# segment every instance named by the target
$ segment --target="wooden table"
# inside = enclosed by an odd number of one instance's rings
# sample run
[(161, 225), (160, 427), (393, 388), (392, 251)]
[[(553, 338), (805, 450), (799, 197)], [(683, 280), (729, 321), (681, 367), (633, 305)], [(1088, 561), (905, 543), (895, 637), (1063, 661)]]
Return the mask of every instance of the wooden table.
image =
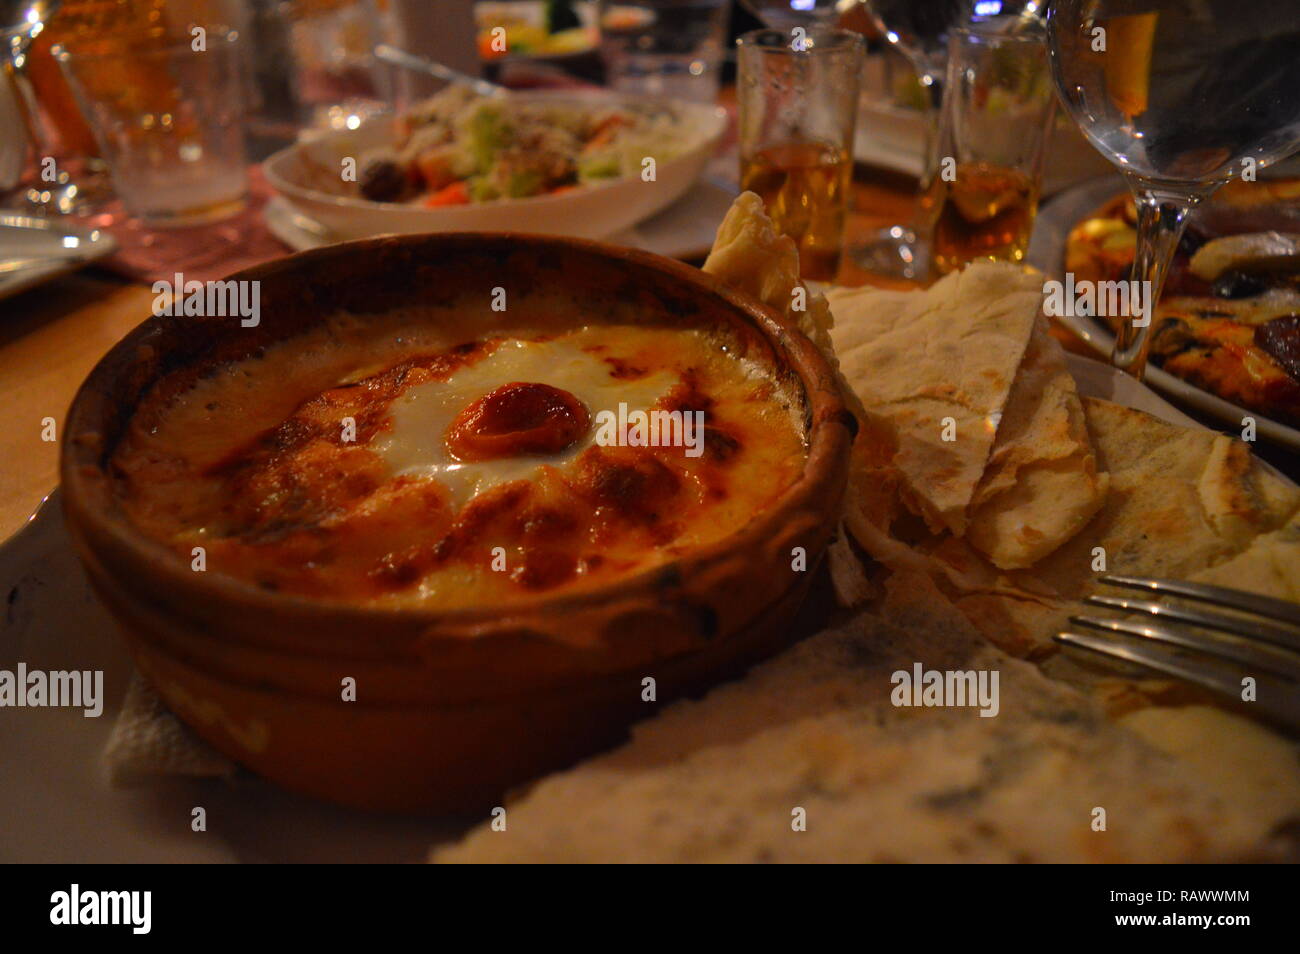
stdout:
[[(42, 441), (42, 420), (54, 418), (59, 428), (78, 386), (101, 356), (123, 335), (149, 315), (153, 296), (148, 287), (92, 268), (0, 301), (0, 402), (6, 423), (0, 430), (0, 541), (19, 528), (40, 500), (57, 484), (58, 443)], [(847, 243), (891, 225), (911, 220), (916, 184), (907, 176), (861, 168), (855, 182)], [(1256, 451), (1294, 479), (1300, 479), (1300, 456), (1260, 444)], [(870, 283), (903, 288), (909, 284), (866, 273), (846, 262), (839, 280), (846, 284)], [(1089, 349), (1062, 328), (1056, 330), (1067, 347), (1091, 356)], [(1221, 427), (1216, 421), (1201, 418), (1209, 427)]]
[(0, 429), (0, 540), (18, 529), (40, 500), (57, 484), (58, 443), (42, 441), (42, 420), (54, 417), (60, 430), (65, 414), (80, 383), (106, 351), (136, 325), (149, 316), (153, 297), (149, 288), (92, 268), (29, 290), (0, 303), (0, 407), (4, 408), (6, 426)]

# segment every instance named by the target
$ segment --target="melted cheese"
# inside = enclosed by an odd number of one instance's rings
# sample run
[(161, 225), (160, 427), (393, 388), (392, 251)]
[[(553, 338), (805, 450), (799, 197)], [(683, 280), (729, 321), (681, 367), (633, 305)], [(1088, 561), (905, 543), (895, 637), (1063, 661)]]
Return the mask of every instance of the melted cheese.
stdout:
[[(589, 329), (558, 339), (535, 341), (517, 339), (504, 342), (491, 355), (452, 374), (448, 379), (428, 381), (408, 388), (392, 405), (389, 430), (370, 444), (397, 476), (433, 477), (442, 482), (457, 508), (481, 493), (508, 481), (532, 479), (542, 465), (561, 466), (594, 445), (597, 429), (594, 424), (599, 411), (618, 412), (620, 402), (630, 411), (649, 409), (678, 383), (678, 375), (662, 367), (632, 379), (616, 377), (612, 365), (586, 349), (600, 343), (600, 332)], [(502, 384), (512, 382), (543, 383), (572, 393), (585, 405), (593, 422), (585, 436), (557, 454), (519, 456), (482, 461), (459, 462), (447, 450), (445, 439), (452, 422), (465, 407)]]
[[(436, 312), (432, 320), (404, 313), (399, 321), (335, 322), (235, 363), (164, 379), (142, 401), (112, 457), (119, 502), (138, 530), (165, 543), (187, 564), (194, 544), (206, 547), (208, 571), (320, 600), (412, 606), (502, 605), (532, 595), (601, 585), (667, 562), (730, 535), (773, 504), (801, 474), (807, 460), (800, 405), (762, 369), (707, 333), (649, 324), (594, 326), (556, 333), (478, 325), (478, 340), (465, 340)], [(453, 421), (486, 396), (517, 381), (557, 388), (583, 404), (590, 420), (573, 444), (556, 453), (507, 452), (470, 463), (454, 459), (445, 442)], [(599, 414), (697, 408), (705, 423), (698, 457), (677, 446), (600, 446)]]

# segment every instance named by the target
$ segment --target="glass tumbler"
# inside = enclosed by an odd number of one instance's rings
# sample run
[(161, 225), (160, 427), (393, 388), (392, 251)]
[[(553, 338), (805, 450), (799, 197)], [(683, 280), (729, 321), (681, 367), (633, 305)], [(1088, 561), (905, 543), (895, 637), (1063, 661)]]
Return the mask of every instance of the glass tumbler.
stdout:
[(932, 227), (932, 258), (935, 269), (943, 275), (977, 259), (1020, 262), (1024, 257), (1035, 219), (1041, 189), (1044, 157), (1057, 101), (1048, 64), (1044, 31), (1039, 24), (1016, 21), (1015, 33), (995, 19), (952, 31), (949, 41), (949, 57), (938, 138), (938, 169), (922, 202), (922, 220)]
[(244, 124), (246, 77), (243, 51), (237, 30), (214, 29), (180, 40), (163, 40), (134, 49), (127, 59), (117, 49), (100, 49), (89, 43), (73, 51), (57, 46), (54, 51), (96, 139), (119, 196), (129, 212), (150, 227), (183, 227), (221, 220), (243, 209), (248, 193)]
[(802, 278), (832, 282), (840, 267), (852, 170), (854, 132), (861, 74), (865, 63), (863, 36), (844, 30), (796, 27), (789, 31), (759, 30), (740, 37), (738, 85), (740, 176), (741, 187), (760, 195), (777, 229), (794, 240), (799, 249)]

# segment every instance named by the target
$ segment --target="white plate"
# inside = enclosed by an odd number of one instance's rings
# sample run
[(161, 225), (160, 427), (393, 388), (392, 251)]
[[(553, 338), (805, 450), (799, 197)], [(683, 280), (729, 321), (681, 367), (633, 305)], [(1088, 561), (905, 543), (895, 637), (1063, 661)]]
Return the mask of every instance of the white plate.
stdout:
[[(669, 207), (632, 227), (605, 239), (610, 242), (642, 249), (668, 257), (681, 259), (703, 257), (708, 253), (716, 236), (717, 224), (721, 222), (736, 195), (736, 189), (703, 178)], [(297, 252), (345, 240), (298, 210), (280, 195), (271, 199), (263, 209), (263, 216), (270, 231)]]
[[(0, 765), (5, 767), (0, 791), (0, 862), (130, 863), (145, 862), (319, 861), (408, 862), (421, 860), (430, 844), (454, 837), (478, 820), (402, 819), (348, 811), (286, 793), (250, 776), (233, 780), (163, 778), (130, 788), (111, 785), (102, 762), (102, 755), (134, 668), (109, 616), (92, 593), (67, 538), (56, 492), (25, 526), (0, 547), (0, 669), (14, 671), (19, 660), (38, 670), (103, 670), (105, 703), (101, 717), (85, 719), (80, 709), (0, 708)], [(206, 808), (207, 832), (195, 833), (190, 828), (191, 812), (197, 805)]]
[[(0, 799), (0, 862), (418, 861), (432, 844), (453, 839), (488, 816), (488, 805), (480, 817), (442, 820), (392, 818), (336, 808), (290, 794), (251, 776), (229, 781), (167, 777), (128, 789), (109, 784), (100, 758), (132, 674), (132, 665), (111, 620), (92, 593), (67, 538), (57, 500), (39, 510), (23, 529), (0, 546), (0, 668), (12, 671), (21, 660), (31, 669), (103, 669), (106, 701), (100, 718), (84, 718), (79, 709), (0, 709), (0, 766), (6, 766)], [(1179, 425), (1199, 426), (1141, 384), (1103, 364), (1076, 356), (1067, 356), (1082, 393), (1127, 404)], [(207, 832), (190, 831), (191, 812), (196, 805), (206, 808)]]
[[(1027, 254), (1027, 261), (1047, 274), (1059, 278), (1063, 276), (1066, 244), (1069, 232), (1079, 220), (1111, 197), (1127, 189), (1121, 177), (1114, 175), (1081, 184), (1055, 197), (1041, 209)], [(1255, 418), (1258, 437), (1300, 451), (1300, 430), (1229, 402), (1153, 365), (1148, 365), (1145, 378), (1153, 387), (1239, 431), (1245, 417)], [(1109, 357), (1114, 341), (1114, 335), (1099, 322), (1087, 316), (1065, 316), (1054, 319), (1079, 336), (1100, 355)]]
[[(690, 144), (684, 153), (657, 165), (653, 182), (637, 176), (588, 185), (560, 194), (436, 208), (394, 203), (385, 203), (329, 193), (329, 186), (341, 172), (344, 157), (358, 158), (369, 149), (390, 144), (392, 137), (388, 119), (378, 119), (353, 130), (342, 130), (296, 144), (268, 158), (263, 165), (268, 182), (300, 212), (344, 240), (389, 233), (423, 233), (453, 231), (507, 231), (554, 234), (597, 239), (606, 238), (627, 229), (673, 204), (700, 178), (726, 128), (726, 113), (721, 108), (673, 100), (671, 104), (681, 117), (680, 135)], [(553, 90), (510, 94), (520, 101), (584, 105), (631, 103), (637, 99), (596, 91)]]
[[(109, 234), (100, 230), (83, 228), (64, 217), (38, 218), (11, 211), (0, 211), (0, 300), (61, 275), (74, 271), (115, 251), (118, 244)], [(31, 264), (12, 270), (6, 270), (6, 263), (30, 260)]]

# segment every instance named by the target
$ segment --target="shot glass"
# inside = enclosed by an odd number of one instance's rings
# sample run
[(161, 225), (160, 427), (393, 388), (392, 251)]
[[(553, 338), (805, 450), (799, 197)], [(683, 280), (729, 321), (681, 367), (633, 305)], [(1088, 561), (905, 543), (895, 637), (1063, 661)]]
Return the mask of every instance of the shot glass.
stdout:
[(1043, 175), (1043, 164), (1056, 101), (1047, 58), (1044, 30), (1038, 25), (1005, 17), (997, 17), (952, 31), (938, 138), (939, 167), (922, 202), (922, 215), (933, 228), (933, 261), (935, 270), (944, 275), (974, 260), (1022, 261), (1035, 220)]
[(777, 229), (794, 240), (799, 249), (802, 278), (831, 282), (840, 268), (852, 170), (854, 131), (864, 54), (863, 36), (849, 31), (816, 27), (749, 32), (738, 39), (738, 85), (740, 180), (742, 188), (760, 195)]
[(244, 207), (248, 192), (244, 123), (246, 80), (242, 46), (237, 31), (215, 29), (181, 39), (142, 44), (125, 57), (120, 49), (79, 44), (75, 52), (59, 45), (54, 51), (108, 165), (115, 189), (128, 211), (148, 227), (181, 227), (208, 223), (229, 217)]

